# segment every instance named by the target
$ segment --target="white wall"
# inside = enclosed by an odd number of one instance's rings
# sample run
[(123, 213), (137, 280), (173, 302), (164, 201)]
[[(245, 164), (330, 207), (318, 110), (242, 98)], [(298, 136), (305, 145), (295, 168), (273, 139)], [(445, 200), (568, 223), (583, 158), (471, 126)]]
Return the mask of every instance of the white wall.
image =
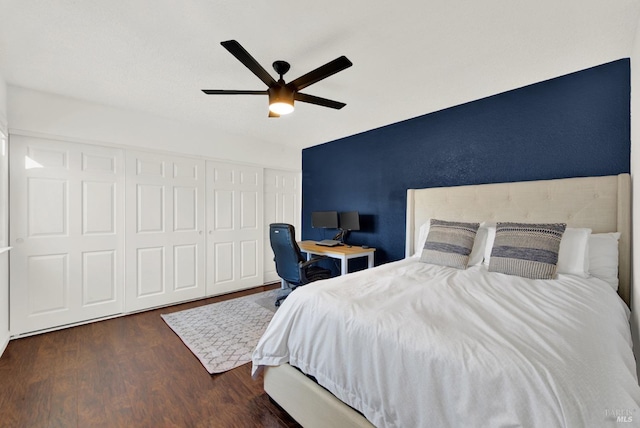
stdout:
[[(631, 318), (631, 328), (633, 337), (636, 360), (640, 363), (640, 244), (640, 198), (640, 76), (640, 23), (639, 21), (631, 56), (631, 168), (632, 186), (633, 240), (632, 255), (633, 259), (631, 307), (632, 311)], [(640, 365), (638, 371), (640, 375)]]
[(6, 132), (7, 122), (7, 86), (2, 76), (0, 74), (0, 129), (4, 129)]
[[(0, 254), (0, 356), (2, 355), (9, 341), (9, 289), (8, 266), (8, 252)], [(5, 81), (0, 75), (0, 134), (7, 134), (7, 93)], [(0, 192), (0, 209), (4, 209), (9, 204), (6, 192)], [(7, 225), (4, 217), (0, 223), (2, 230), (0, 234), (6, 242)], [(7, 169), (0, 168), (0, 172), (6, 181)]]
[(221, 133), (217, 130), (136, 111), (130, 111), (10, 85), (7, 89), (8, 118), (11, 125), (10, 132), (15, 133), (41, 134), (48, 137), (56, 136), (86, 142), (103, 143), (137, 147), (246, 163), (275, 168), (301, 170), (301, 151), (284, 145), (275, 145), (261, 141), (249, 141), (243, 137)]

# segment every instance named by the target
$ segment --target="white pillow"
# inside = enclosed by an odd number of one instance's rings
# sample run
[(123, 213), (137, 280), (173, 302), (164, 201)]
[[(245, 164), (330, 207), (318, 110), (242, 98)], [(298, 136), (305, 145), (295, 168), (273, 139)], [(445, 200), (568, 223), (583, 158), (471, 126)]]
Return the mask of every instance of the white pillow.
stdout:
[(483, 262), (485, 250), (486, 242), (488, 235), (488, 227), (484, 226), (483, 222), (478, 229), (476, 235), (472, 249), (469, 258), (468, 266), (472, 266), (481, 264)]
[[(482, 263), (484, 256), (484, 250), (488, 233), (487, 227), (482, 223), (477, 231), (473, 246), (469, 258), (468, 266), (478, 265)], [(431, 219), (429, 219), (421, 225), (419, 232), (418, 242), (415, 248), (414, 256), (420, 256), (421, 254), (427, 239), (430, 227), (430, 223)]]
[(592, 234), (589, 239), (589, 271), (592, 276), (599, 278), (610, 284), (613, 289), (617, 291), (618, 287), (618, 243), (620, 236), (619, 232), (607, 233)]
[(420, 256), (425, 245), (430, 227), (430, 218), (424, 223), (422, 224), (419, 230), (419, 236), (417, 244), (415, 248), (414, 256)]
[(485, 245), (484, 258), (484, 264), (489, 265), (490, 258), (492, 250), (496, 235), (496, 225), (494, 224), (487, 227), (487, 236)]
[(585, 278), (589, 276), (589, 238), (591, 235), (591, 229), (585, 228), (566, 228), (561, 240), (559, 249), (557, 267), (557, 273), (564, 274), (570, 274), (580, 276)]

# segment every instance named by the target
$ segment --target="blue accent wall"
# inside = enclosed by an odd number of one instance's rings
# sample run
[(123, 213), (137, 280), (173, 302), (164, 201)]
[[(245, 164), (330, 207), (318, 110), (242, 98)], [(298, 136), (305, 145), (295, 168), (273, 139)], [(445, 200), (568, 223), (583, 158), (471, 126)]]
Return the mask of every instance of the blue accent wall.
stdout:
[(617, 174), (630, 172), (630, 59), (622, 59), (613, 62), (450, 108), (306, 149), (302, 153), (303, 184), (302, 193), (302, 238), (315, 240), (331, 238), (335, 231), (311, 228), (311, 211), (360, 211), (362, 231), (351, 233), (349, 242), (358, 245), (365, 244), (377, 248), (376, 264), (404, 258), (406, 189)]

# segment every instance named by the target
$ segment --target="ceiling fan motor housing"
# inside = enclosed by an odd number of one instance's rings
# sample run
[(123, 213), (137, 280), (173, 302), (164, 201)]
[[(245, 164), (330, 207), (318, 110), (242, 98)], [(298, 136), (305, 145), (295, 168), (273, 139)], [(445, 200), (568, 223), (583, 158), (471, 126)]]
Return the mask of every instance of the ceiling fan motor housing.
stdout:
[(294, 105), (294, 93), (291, 89), (284, 85), (280, 84), (268, 88), (269, 104), (270, 106), (279, 103), (283, 103), (292, 106)]

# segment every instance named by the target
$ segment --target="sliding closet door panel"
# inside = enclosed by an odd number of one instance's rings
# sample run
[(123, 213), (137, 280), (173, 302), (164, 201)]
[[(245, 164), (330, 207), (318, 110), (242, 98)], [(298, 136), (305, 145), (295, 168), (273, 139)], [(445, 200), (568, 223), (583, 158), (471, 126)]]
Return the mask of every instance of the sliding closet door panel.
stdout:
[(28, 258), (28, 294), (29, 314), (34, 315), (46, 314), (51, 312), (62, 311), (70, 309), (68, 304), (69, 278), (68, 254), (51, 254), (40, 256), (32, 256)]
[(163, 233), (165, 224), (165, 185), (137, 184), (135, 189), (136, 195), (136, 214), (137, 233)]
[(197, 228), (198, 224), (197, 219), (197, 207), (197, 189), (192, 187), (174, 187), (174, 218), (173, 231), (180, 232), (197, 232)]
[(82, 229), (84, 235), (111, 235), (115, 233), (116, 207), (116, 187), (114, 183), (93, 181), (84, 181), (82, 184), (82, 196), (83, 206)]
[(195, 288), (198, 284), (198, 273), (199, 267), (197, 262), (198, 260), (198, 245), (191, 244), (187, 245), (174, 246), (174, 282), (176, 290), (183, 290)]
[(210, 283), (219, 284), (229, 283), (233, 281), (234, 277), (234, 242), (215, 242), (209, 246), (208, 256), (211, 260), (208, 264), (207, 274), (209, 278), (209, 281), (207, 289), (207, 294), (212, 294), (213, 292), (209, 285)]
[(124, 159), (122, 151), (117, 149), (16, 135), (12, 135), (10, 144), (11, 184), (10, 204), (11, 218), (11, 244), (14, 248), (10, 254), (11, 278), (11, 334), (20, 334), (120, 313), (123, 309), (124, 261)]
[(263, 243), (263, 168), (207, 161), (207, 295), (221, 294), (263, 284), (263, 257), (262, 253)]
[(127, 311), (134, 311), (202, 297), (205, 295), (204, 250), (205, 241), (203, 231), (205, 219), (205, 163), (199, 160), (149, 153), (127, 151), (127, 241), (126, 246), (127, 262), (125, 307)]
[(250, 241), (244, 241), (240, 243), (240, 279), (246, 279), (257, 278), (258, 274), (257, 270), (258, 264), (258, 255), (257, 240), (252, 240)]
[(300, 178), (300, 173), (288, 171), (269, 169), (265, 169), (264, 174), (265, 213), (264, 218), (265, 225), (264, 240), (264, 278), (265, 282), (271, 282), (279, 280), (273, 259), (274, 255), (271, 249), (269, 238), (269, 224), (274, 223), (286, 223), (294, 225), (297, 239), (300, 239), (301, 228), (300, 215), (301, 210), (300, 197), (301, 193)]
[[(84, 252), (83, 255), (82, 285), (83, 289), (83, 305), (100, 304), (106, 302), (113, 301), (116, 297), (115, 291), (116, 287), (116, 278), (114, 274), (116, 265), (116, 252), (112, 250), (100, 251)], [(121, 295), (123, 290), (120, 290)]]
[(26, 187), (28, 198), (28, 223), (27, 236), (32, 238), (35, 237), (64, 237), (68, 236), (68, 189), (69, 183), (67, 179), (40, 178), (27, 178)]
[[(135, 278), (137, 285), (135, 299), (143, 299), (152, 296), (165, 295), (165, 262), (164, 247), (153, 247), (151, 248), (136, 248), (136, 262), (134, 266), (137, 274)], [(128, 303), (127, 310), (133, 310), (133, 303)], [(133, 298), (131, 302), (136, 302)]]

